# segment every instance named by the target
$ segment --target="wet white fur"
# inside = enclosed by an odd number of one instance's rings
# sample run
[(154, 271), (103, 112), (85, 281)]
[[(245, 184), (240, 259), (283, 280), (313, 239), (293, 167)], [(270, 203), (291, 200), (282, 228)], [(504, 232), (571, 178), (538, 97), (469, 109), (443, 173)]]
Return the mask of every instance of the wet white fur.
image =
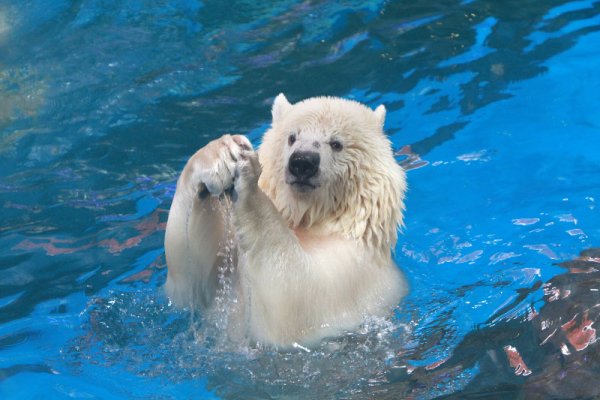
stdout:
[[(374, 111), (357, 102), (333, 97), (311, 98), (293, 105), (281, 94), (273, 103), (273, 124), (265, 134), (258, 153), (242, 148), (251, 144), (243, 137), (227, 135), (200, 149), (188, 162), (179, 178), (167, 225), (165, 245), (168, 266), (167, 293), (177, 306), (210, 307), (217, 288), (216, 268), (219, 264), (218, 248), (224, 233), (223, 218), (212, 195), (199, 200), (198, 191), (203, 183), (212, 194), (219, 195), (234, 182), (237, 198), (233, 208), (235, 233), (238, 245), (238, 264), (235, 288), (238, 295), (236, 335), (248, 335), (259, 342), (284, 348), (295, 343), (311, 344), (324, 337), (356, 328), (368, 316), (386, 316), (406, 292), (406, 284), (390, 253), (397, 241), (397, 229), (402, 223), (403, 201), (406, 188), (405, 174), (393, 158), (390, 142), (382, 132), (386, 109), (381, 105)], [(318, 151), (321, 159), (316, 189), (308, 193), (298, 193), (285, 180), (288, 158), (297, 149)], [(330, 145), (333, 139), (343, 144), (342, 151), (334, 151)], [(288, 140), (290, 134), (296, 135), (297, 141), (290, 147)]]

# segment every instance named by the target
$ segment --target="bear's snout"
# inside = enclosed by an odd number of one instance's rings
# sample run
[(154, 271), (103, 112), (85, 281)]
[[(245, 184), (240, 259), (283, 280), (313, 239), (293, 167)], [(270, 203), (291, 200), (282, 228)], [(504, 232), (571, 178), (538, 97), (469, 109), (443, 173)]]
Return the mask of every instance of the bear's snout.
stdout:
[(320, 154), (316, 152), (306, 151), (295, 151), (290, 157), (288, 167), (290, 173), (298, 179), (303, 181), (311, 178), (315, 176), (319, 170), (320, 158)]

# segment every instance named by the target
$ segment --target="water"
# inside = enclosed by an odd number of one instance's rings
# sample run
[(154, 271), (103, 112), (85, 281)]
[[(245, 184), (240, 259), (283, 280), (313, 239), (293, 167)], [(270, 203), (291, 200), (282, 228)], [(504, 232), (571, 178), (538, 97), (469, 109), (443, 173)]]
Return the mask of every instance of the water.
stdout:
[[(109, 0), (0, 0), (0, 249), (0, 398), (29, 398), (323, 398), (548, 397), (596, 397), (593, 386), (600, 363), (594, 331), (599, 300), (595, 253), (586, 253), (583, 260), (557, 265), (600, 243), (600, 121), (598, 93), (600, 89), (600, 1), (457, 1), (229, 2)], [(210, 324), (187, 312), (172, 309), (160, 291), (166, 277), (163, 245), (164, 227), (177, 176), (188, 156), (211, 139), (227, 132), (246, 133), (257, 145), (269, 122), (271, 100), (282, 91), (293, 101), (322, 94), (352, 97), (374, 107), (384, 102), (389, 112), (386, 127), (402, 164), (409, 170), (406, 224), (394, 256), (410, 281), (411, 291), (391, 321), (374, 321), (359, 332), (325, 342), (309, 352), (299, 348), (286, 352), (229, 345)], [(548, 339), (549, 326), (558, 333)]]

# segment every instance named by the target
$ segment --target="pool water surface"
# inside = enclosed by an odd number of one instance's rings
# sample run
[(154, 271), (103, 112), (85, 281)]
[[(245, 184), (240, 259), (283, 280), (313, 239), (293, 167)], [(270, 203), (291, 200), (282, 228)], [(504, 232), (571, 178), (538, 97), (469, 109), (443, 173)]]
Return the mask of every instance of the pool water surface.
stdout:
[[(600, 297), (600, 193), (600, 1), (317, 1), (77, 0), (0, 0), (0, 398), (196, 398), (419, 399), (444, 398), (590, 398), (600, 395), (594, 384), (600, 377), (600, 348), (596, 336)], [(171, 306), (161, 290), (166, 278), (164, 230), (178, 175), (189, 156), (212, 139), (228, 132), (246, 134), (257, 147), (270, 122), (270, 104), (281, 91), (293, 102), (316, 95), (340, 96), (387, 108), (386, 131), (408, 176), (407, 210), (394, 257), (409, 281), (411, 291), (388, 321), (371, 320), (357, 332), (326, 340), (315, 348), (280, 351), (254, 346), (236, 347), (222, 337), (219, 323)]]

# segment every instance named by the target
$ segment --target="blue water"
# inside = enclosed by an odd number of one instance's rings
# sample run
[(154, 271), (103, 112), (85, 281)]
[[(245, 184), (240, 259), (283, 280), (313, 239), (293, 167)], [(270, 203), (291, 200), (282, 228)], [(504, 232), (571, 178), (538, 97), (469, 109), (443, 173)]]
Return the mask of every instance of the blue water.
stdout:
[[(591, 397), (600, 365), (596, 343), (580, 351), (567, 342), (571, 355), (560, 353), (561, 342), (543, 345), (536, 335), (536, 314), (559, 325), (585, 314), (596, 323), (593, 305), (600, 304), (600, 278), (557, 265), (600, 243), (600, 1), (344, 1), (340, 2), (147, 0), (0, 0), (0, 398), (279, 398), (421, 398), (478, 396), (485, 398), (545, 395), (556, 398)], [(394, 253), (412, 288), (391, 322), (327, 341), (312, 351), (277, 352), (266, 349), (228, 347), (207, 324), (171, 307), (160, 291), (166, 277), (163, 243), (165, 222), (179, 172), (190, 154), (213, 138), (228, 132), (247, 134), (257, 145), (270, 120), (270, 103), (280, 91), (292, 101), (323, 94), (353, 98), (374, 107), (382, 103), (389, 109), (386, 129), (408, 174), (409, 187), (405, 228)], [(502, 348), (514, 345), (533, 373), (519, 375)], [(543, 283), (569, 289), (573, 296), (552, 303)]]

